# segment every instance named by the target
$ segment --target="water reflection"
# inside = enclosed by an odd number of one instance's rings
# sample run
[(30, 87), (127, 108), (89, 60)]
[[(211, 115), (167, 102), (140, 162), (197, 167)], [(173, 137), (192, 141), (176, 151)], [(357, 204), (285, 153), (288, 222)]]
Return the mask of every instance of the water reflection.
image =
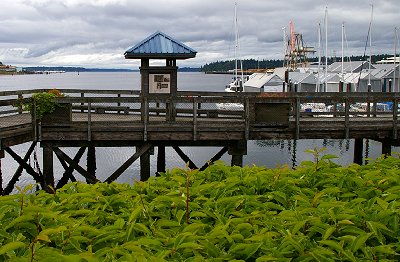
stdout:
[[(293, 168), (299, 165), (302, 161), (309, 160), (313, 161), (313, 154), (305, 153), (305, 149), (326, 148), (323, 154), (332, 154), (339, 157), (333, 161), (341, 165), (346, 166), (352, 163), (354, 151), (354, 140), (314, 139), (316, 140), (278, 140), (256, 141), (248, 141), (247, 155), (243, 156), (243, 164), (250, 166), (254, 164), (260, 166), (264, 166), (268, 168), (274, 168), (278, 166), (287, 165)], [(135, 152), (135, 148), (121, 147), (116, 148), (96, 148), (96, 175), (100, 180), (104, 180), (126, 161)], [(196, 165), (201, 166), (205, 163), (221, 149), (214, 147), (181, 147), (182, 150)], [(6, 186), (18, 167), (18, 163), (7, 154), (2, 160), (3, 188)], [(368, 158), (378, 158), (381, 154), (381, 144), (373, 140), (364, 139), (363, 151), (364, 163), (368, 163)], [(140, 178), (140, 166), (139, 161), (136, 161), (121, 175), (117, 182), (121, 182), (132, 183)], [(186, 164), (171, 147), (166, 147), (167, 162), (166, 165), (167, 169), (180, 168), (186, 168)], [(28, 163), (33, 168), (39, 172), (41, 165), (37, 166), (36, 163), (42, 163), (42, 149), (38, 146)], [(64, 169), (55, 156), (54, 160), (55, 180), (58, 181), (62, 176)], [(13, 147), (13, 149), (18, 155), (23, 156), (29, 148), (30, 142)], [(35, 182), (30, 176), (24, 172), (17, 185), (22, 186)], [(155, 175), (157, 168), (157, 147), (151, 158), (151, 175)], [(72, 157), (76, 154), (78, 148), (62, 148), (63, 152)], [(222, 156), (222, 160), (229, 164), (231, 160), (227, 153)], [(81, 167), (86, 167), (86, 152), (80, 162)], [(74, 175), (78, 180), (85, 181), (78, 173), (74, 172)], [(392, 152), (398, 152), (398, 148), (394, 147)]]

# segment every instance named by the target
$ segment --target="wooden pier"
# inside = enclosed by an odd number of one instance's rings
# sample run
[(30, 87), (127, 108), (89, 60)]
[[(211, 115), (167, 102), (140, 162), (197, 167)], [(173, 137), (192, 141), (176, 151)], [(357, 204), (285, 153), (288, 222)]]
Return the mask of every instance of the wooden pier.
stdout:
[[(153, 152), (154, 147), (158, 147), (157, 172), (165, 172), (165, 147), (173, 147), (178, 154), (190, 167), (203, 169), (226, 153), (232, 156), (232, 164), (241, 166), (243, 157), (246, 153), (248, 140), (323, 139), (355, 139), (354, 161), (358, 163), (362, 162), (362, 139), (372, 139), (382, 142), (382, 153), (390, 154), (390, 145), (398, 145), (398, 115), (399, 93), (245, 93), (179, 92), (173, 97), (161, 94), (150, 94), (142, 95), (139, 91), (117, 90), (77, 90), (67, 89), (62, 91), (67, 97), (58, 98), (57, 102), (65, 105), (66, 113), (56, 113), (40, 121), (32, 114), (17, 106), (20, 102), (29, 100), (32, 94), (47, 90), (32, 90), (9, 92), (0, 92), (0, 157), (9, 154), (20, 166), (11, 180), (6, 182), (7, 186), (1, 189), (2, 194), (10, 194), (23, 169), (29, 174), (45, 189), (61, 187), (70, 180), (77, 180), (72, 174), (75, 170), (84, 177), (89, 184), (99, 181), (95, 173), (96, 158), (95, 149), (99, 147), (135, 147), (136, 151), (129, 159), (104, 181), (109, 182), (114, 181), (136, 160), (140, 160), (141, 172), (141, 180), (146, 180), (150, 175), (150, 156)], [(219, 152), (200, 168), (180, 150), (180, 146), (213, 146), (222, 148)], [(43, 173), (35, 171), (27, 162), (37, 142), (43, 149)], [(62, 179), (55, 186), (53, 165), (54, 157), (58, 158), (65, 170)], [(32, 143), (24, 156), (19, 156), (12, 150), (13, 146), (26, 142)], [(80, 148), (75, 156), (68, 156), (59, 148), (73, 147)], [(79, 161), (86, 151), (88, 163), (86, 168), (80, 166)], [(328, 110), (310, 109), (312, 106), (324, 104)]]

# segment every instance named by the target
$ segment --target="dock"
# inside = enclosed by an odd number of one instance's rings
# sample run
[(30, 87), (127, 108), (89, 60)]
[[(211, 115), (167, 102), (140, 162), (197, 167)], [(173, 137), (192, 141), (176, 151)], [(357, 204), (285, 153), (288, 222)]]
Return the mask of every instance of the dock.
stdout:
[[(187, 163), (189, 168), (203, 170), (226, 153), (230, 155), (232, 165), (242, 166), (243, 156), (247, 153), (247, 140), (326, 139), (355, 139), (354, 162), (361, 164), (363, 147), (362, 139), (372, 139), (382, 143), (382, 154), (390, 154), (391, 145), (399, 145), (398, 136), (399, 93), (258, 93), (192, 92), (180, 91), (173, 97), (161, 94), (143, 94), (139, 91), (119, 90), (79, 90), (69, 89), (61, 90), (67, 97), (57, 98), (57, 102), (66, 106), (67, 113), (56, 113), (39, 121), (34, 115), (17, 106), (19, 102), (30, 99), (33, 93), (47, 91), (40, 90), (0, 92), (0, 157), (4, 157), (5, 153), (9, 154), (20, 166), (11, 180), (6, 182), (7, 186), (1, 189), (1, 194), (10, 194), (23, 169), (44, 189), (59, 188), (69, 181), (76, 181), (71, 172), (76, 171), (89, 183), (99, 182), (95, 175), (96, 147), (135, 147), (136, 151), (123, 165), (115, 168), (115, 172), (102, 182), (113, 182), (135, 161), (140, 161), (141, 172), (140, 176), (141, 180), (147, 180), (150, 176), (150, 156), (157, 146), (157, 172), (165, 172), (166, 159), (164, 147), (173, 147), (180, 157)], [(214, 146), (221, 150), (201, 167), (195, 165), (193, 161), (179, 149), (183, 146)], [(37, 173), (27, 162), (36, 144), (43, 148), (43, 174)], [(56, 156), (65, 168), (63, 178), (55, 185), (54, 178), (53, 161)], [(14, 152), (13, 147), (26, 142), (32, 143), (23, 157)], [(317, 111), (303, 109), (312, 104), (328, 104), (329, 111), (323, 110)], [(59, 148), (73, 147), (80, 148), (75, 156), (68, 156)], [(86, 151), (88, 164), (85, 168), (79, 165), (79, 160)], [(360, 110), (353, 110), (356, 104), (368, 105)], [(391, 105), (391, 109), (382, 110), (381, 104)]]

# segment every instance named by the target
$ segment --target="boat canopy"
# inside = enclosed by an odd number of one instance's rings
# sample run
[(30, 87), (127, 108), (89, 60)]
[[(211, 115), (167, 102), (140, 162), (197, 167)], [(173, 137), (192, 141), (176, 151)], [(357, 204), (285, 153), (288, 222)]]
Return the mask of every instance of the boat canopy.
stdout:
[(250, 74), (249, 80), (248, 80), (244, 83), (244, 87), (261, 88), (268, 84), (268, 83), (272, 82), (276, 83), (277, 82), (281, 84), (283, 83), (283, 81), (279, 76), (275, 74), (261, 73), (255, 73), (251, 75)]

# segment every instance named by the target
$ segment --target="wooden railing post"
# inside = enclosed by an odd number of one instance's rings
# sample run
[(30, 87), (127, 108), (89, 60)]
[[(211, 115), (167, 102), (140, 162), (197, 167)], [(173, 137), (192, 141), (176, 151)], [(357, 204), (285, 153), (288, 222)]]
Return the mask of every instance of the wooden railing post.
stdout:
[(91, 121), (92, 123), (91, 118), (91, 101), (89, 97), (88, 99), (88, 141), (91, 141)]
[(333, 107), (333, 116), (336, 117), (338, 116), (337, 112), (338, 108), (338, 104), (335, 100)]
[(197, 98), (195, 97), (193, 97), (193, 140), (196, 141), (197, 139), (197, 111), (198, 105)]
[(345, 138), (348, 139), (349, 139), (349, 130), (350, 132), (349, 125), (349, 110), (350, 106), (349, 101), (349, 99), (346, 95), (345, 100)]
[(159, 112), (160, 107), (160, 103), (158, 102), (157, 101), (155, 107), (156, 105), (156, 115), (157, 117), (160, 113)]
[[(3, 191), (3, 181), (2, 166), (2, 158), (3, 160), (5, 153), (4, 155), (4, 150), (1, 149), (1, 144), (0, 145), (0, 196), (4, 194)], [(1, 143), (1, 139), (0, 142)]]
[(149, 107), (148, 98), (146, 97), (143, 98), (142, 107), (144, 107), (142, 111), (142, 116), (144, 128), (143, 132), (143, 140), (146, 141), (147, 141), (147, 128), (149, 117), (148, 112), (149, 114)]
[(393, 139), (397, 139), (398, 135), (397, 125), (398, 119), (398, 100), (397, 95), (396, 95), (393, 101), (393, 109), (392, 107), (393, 113)]
[[(119, 92), (117, 95), (118, 99), (117, 106), (118, 107), (122, 106), (121, 105), (120, 99), (119, 98), (121, 98), (121, 94)], [(118, 112), (119, 115), (121, 111), (120, 110), (116, 111)]]
[(370, 117), (371, 109), (370, 100), (368, 95), (367, 102), (367, 117)]
[(295, 102), (295, 119), (296, 123), (295, 128), (296, 128), (295, 135), (295, 139), (299, 139), (300, 127), (300, 109), (301, 105), (300, 102), (300, 98), (298, 97), (296, 97)]
[(245, 121), (245, 139), (246, 141), (249, 140), (250, 130), (250, 106), (249, 97), (245, 97), (244, 101), (245, 115), (244, 113)]
[(18, 106), (18, 114), (22, 114), (23, 113), (23, 109), (22, 104), (21, 104), (23, 100), (23, 96), (22, 94), (18, 94), (18, 99), (20, 102)]
[(372, 112), (373, 117), (376, 117), (377, 115), (377, 104), (376, 99), (373, 99), (373, 103)]
[(172, 122), (176, 121), (175, 120), (176, 114), (175, 103), (172, 98), (168, 98), (166, 102), (166, 117), (167, 121)]
[(37, 121), (36, 104), (35, 100), (33, 98), (33, 103), (32, 120), (34, 132), (34, 141), (37, 142), (38, 140), (38, 129), (37, 131), (38, 126)]
[[(83, 107), (84, 105), (83, 101), (81, 104), (81, 113), (85, 112), (84, 111)], [(81, 92), (81, 98), (84, 98), (84, 94), (85, 93)]]

